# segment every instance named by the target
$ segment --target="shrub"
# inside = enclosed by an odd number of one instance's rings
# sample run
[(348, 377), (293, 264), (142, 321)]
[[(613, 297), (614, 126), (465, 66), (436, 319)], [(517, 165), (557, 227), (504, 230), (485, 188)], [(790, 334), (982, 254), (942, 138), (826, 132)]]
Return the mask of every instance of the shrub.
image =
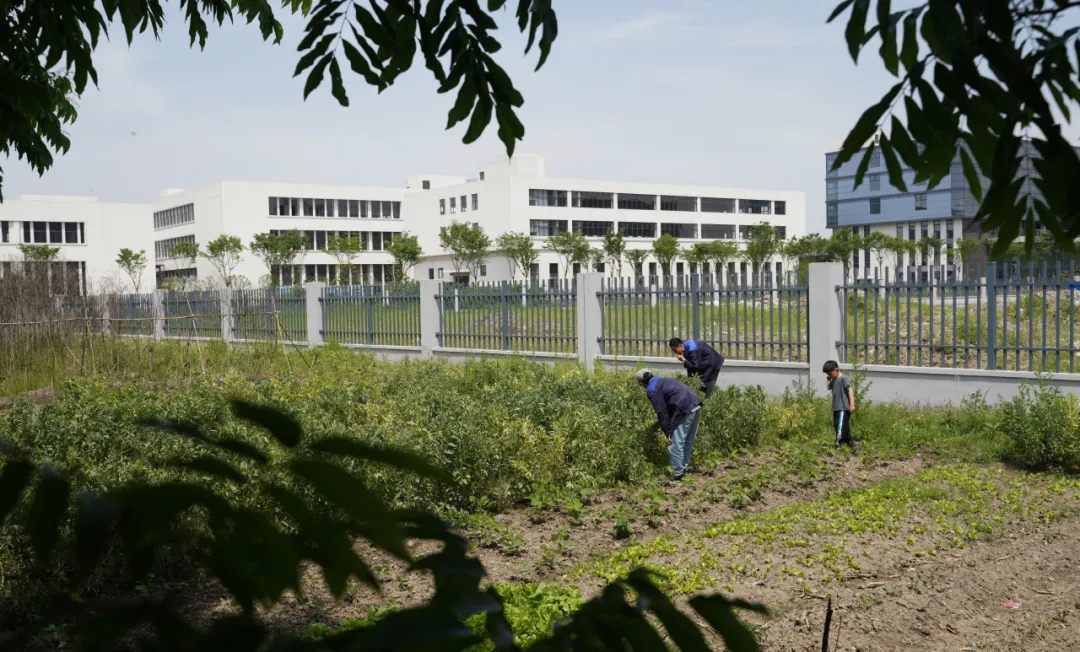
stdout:
[(1037, 469), (1049, 468), (1070, 471), (1080, 470), (1080, 401), (1073, 394), (1065, 395), (1056, 386), (1042, 385), (1034, 388), (1026, 384), (1020, 386), (1018, 396), (1000, 406), (1001, 428), (1011, 441), (1013, 458), (1018, 464)]

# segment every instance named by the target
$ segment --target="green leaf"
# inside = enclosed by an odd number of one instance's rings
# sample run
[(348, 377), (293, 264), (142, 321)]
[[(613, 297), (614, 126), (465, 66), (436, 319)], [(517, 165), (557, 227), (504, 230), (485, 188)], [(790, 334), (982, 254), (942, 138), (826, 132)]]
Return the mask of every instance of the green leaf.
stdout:
[(733, 607), (738, 607), (755, 611), (759, 613), (768, 613), (763, 606), (737, 601), (731, 601), (719, 595), (692, 597), (689, 602), (691, 607), (722, 637), (727, 648), (734, 652), (758, 652), (760, 649), (753, 635), (733, 613)]
[(866, 32), (865, 28), (869, 10), (870, 0), (855, 0), (852, 6), (851, 14), (845, 30), (845, 38), (848, 45), (849, 53), (855, 63), (857, 63), (860, 50), (865, 43)]
[(341, 106), (348, 107), (349, 103), (346, 91), (344, 87), (340, 68), (336, 58), (331, 57), (329, 66), (331, 81), (332, 94), (338, 101)]
[(234, 438), (226, 437), (214, 440), (208, 437), (194, 424), (188, 422), (174, 421), (167, 421), (156, 419), (145, 419), (138, 421), (139, 425), (151, 428), (158, 429), (188, 437), (215, 448), (233, 453), (262, 465), (268, 464), (269, 460), (266, 455), (250, 443)]
[(880, 101), (866, 110), (844, 140), (841, 151), (834, 162), (833, 169), (837, 169), (849, 160), (866, 145), (876, 132), (884, 116), (904, 86), (903, 81), (893, 86)]
[(351, 69), (356, 73), (362, 76), (369, 85), (376, 86), (381, 92), (385, 87), (380, 78), (372, 69), (369, 65), (367, 61), (355, 46), (349, 42), (343, 39), (342, 43), (345, 54), (350, 64)]
[(311, 70), (305, 83), (303, 97), (306, 100), (311, 93), (321, 84), (326, 70), (330, 62), (334, 60), (334, 56), (332, 53), (324, 56)]
[(294, 71), (293, 77), (299, 76), (305, 70), (313, 65), (317, 59), (325, 54), (336, 37), (337, 36), (332, 34), (325, 36), (310, 50), (302, 56)]
[(450, 129), (468, 117), (474, 106), (477, 98), (476, 86), (470, 74), (466, 73), (463, 79), (454, 105), (451, 109), (448, 115), (448, 121), (446, 129)]
[(392, 515), (381, 499), (358, 479), (339, 466), (322, 460), (300, 459), (292, 462), (291, 467), (296, 474), (309, 482), (332, 504), (360, 523), (367, 523), (372, 529), (372, 543), (404, 559), (410, 559), (403, 536)]
[(979, 172), (966, 147), (960, 147), (960, 154), (964, 175), (968, 183), (969, 189), (972, 193), (976, 201), (982, 201), (982, 186)]
[(300, 444), (302, 437), (302, 431), (297, 421), (280, 410), (239, 401), (233, 401), (232, 408), (234, 415), (238, 418), (263, 428), (277, 441), (288, 448), (293, 448)]
[(413, 471), (419, 475), (452, 484), (454, 480), (450, 474), (432, 465), (419, 456), (406, 452), (367, 444), (347, 437), (332, 436), (317, 440), (310, 445), (310, 450), (362, 460), (387, 464), (399, 470)]
[(879, 53), (886, 68), (895, 77), (899, 72), (899, 65), (896, 27), (903, 12), (891, 15), (891, 0), (877, 0), (877, 17), (881, 42)]
[(900, 60), (905, 70), (910, 71), (914, 68), (917, 63), (919, 54), (918, 31), (918, 19), (922, 9), (920, 8), (909, 11), (905, 17), (903, 23), (903, 42), (900, 53)]
[(892, 116), (890, 131), (890, 142), (900, 156), (909, 167), (914, 168), (916, 167), (920, 158), (918, 150), (904, 126), (896, 115)]
[(492, 100), (486, 88), (478, 92), (477, 102), (474, 107), (472, 117), (468, 128), (462, 142), (465, 144), (470, 144), (478, 139), (483, 133), (490, 122), (492, 115)]
[(837, 5), (829, 16), (826, 22), (831, 23), (837, 18), (853, 4), (854, 0), (844, 0), (838, 5)]
[(46, 467), (42, 471), (42, 476), (37, 486), (27, 518), (27, 527), (34, 552), (39, 562), (44, 565), (50, 560), (59, 535), (59, 528), (68, 510), (71, 486), (67, 479), (54, 469)]
[(883, 134), (879, 141), (879, 147), (885, 162), (891, 184), (895, 186), (902, 192), (906, 192), (907, 188), (903, 178), (903, 170), (897, 157), (889, 138)]
[(29, 482), (34, 470), (33, 465), (27, 462), (18, 460), (10, 460), (4, 466), (3, 470), (0, 474), (0, 527), (4, 523), (8, 515), (18, 503)]

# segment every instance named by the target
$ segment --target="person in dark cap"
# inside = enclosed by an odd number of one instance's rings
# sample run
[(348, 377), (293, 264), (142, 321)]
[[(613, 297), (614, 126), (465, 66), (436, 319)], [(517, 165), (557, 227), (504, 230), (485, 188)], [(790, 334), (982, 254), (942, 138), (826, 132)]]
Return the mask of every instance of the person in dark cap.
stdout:
[(658, 427), (666, 435), (673, 480), (677, 481), (682, 479), (687, 471), (690, 461), (692, 448), (701, 416), (702, 401), (688, 385), (675, 379), (655, 377), (649, 369), (642, 369), (637, 374), (637, 381), (644, 389), (657, 416), (657, 421), (653, 428)]
[(714, 391), (718, 376), (725, 359), (704, 340), (684, 340), (674, 337), (669, 340), (669, 347), (684, 366), (689, 377), (697, 376), (702, 385), (707, 399)]

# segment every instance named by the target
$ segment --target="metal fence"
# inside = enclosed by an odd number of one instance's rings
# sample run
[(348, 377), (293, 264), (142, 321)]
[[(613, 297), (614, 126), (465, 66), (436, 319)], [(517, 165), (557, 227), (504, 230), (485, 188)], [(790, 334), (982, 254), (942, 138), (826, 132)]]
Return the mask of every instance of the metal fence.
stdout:
[(671, 337), (706, 340), (726, 357), (733, 359), (776, 361), (806, 361), (808, 353), (807, 285), (778, 279), (777, 284), (755, 285), (723, 285), (713, 276), (691, 275), (664, 279), (604, 279), (601, 292), (603, 316), (601, 350), (603, 354), (628, 357), (669, 355), (668, 342)]
[(838, 344), (844, 361), (851, 363), (1075, 373), (1079, 351), (1075, 318), (1080, 297), (1080, 282), (1076, 281), (1071, 268), (1046, 264), (1010, 265), (1006, 270), (992, 264), (959, 275), (960, 280), (929, 283), (900, 281), (886, 273), (879, 282), (849, 282), (839, 287), (845, 334)]
[(305, 342), (307, 337), (306, 294), (304, 288), (283, 287), (240, 290), (233, 290), (231, 312), (233, 324), (233, 335), (235, 339), (246, 340), (283, 340), (297, 342)]
[(124, 295), (115, 295), (107, 300), (108, 308), (108, 327), (114, 332), (121, 335), (153, 336), (156, 313), (153, 294), (126, 294)]
[(465, 287), (445, 283), (437, 296), (440, 317), (438, 335), (441, 347), (533, 352), (572, 353), (577, 351), (577, 307), (576, 284), (575, 280), (551, 280), (526, 283), (483, 283)]
[(421, 334), (420, 323), (420, 302), (419, 285), (415, 283), (391, 284), (393, 285), (325, 287), (320, 298), (322, 309), (322, 332), (325, 339), (343, 344), (399, 346), (419, 346)]
[(162, 302), (164, 315), (163, 332), (166, 337), (192, 338), (221, 338), (223, 317), (221, 293), (216, 291), (194, 292), (165, 292)]

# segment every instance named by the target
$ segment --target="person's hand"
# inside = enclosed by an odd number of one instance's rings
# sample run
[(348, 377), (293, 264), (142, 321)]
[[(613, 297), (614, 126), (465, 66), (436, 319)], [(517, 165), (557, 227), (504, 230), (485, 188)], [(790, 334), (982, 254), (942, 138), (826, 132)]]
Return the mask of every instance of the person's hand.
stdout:
[(671, 436), (666, 436), (666, 439), (669, 446), (672, 445), (673, 441)]
[(684, 362), (685, 364), (685, 358), (683, 354), (677, 354), (677, 358), (680, 362)]
[(856, 410), (856, 408), (854, 404), (853, 403), (850, 407), (850, 408), (849, 412), (854, 413)]

